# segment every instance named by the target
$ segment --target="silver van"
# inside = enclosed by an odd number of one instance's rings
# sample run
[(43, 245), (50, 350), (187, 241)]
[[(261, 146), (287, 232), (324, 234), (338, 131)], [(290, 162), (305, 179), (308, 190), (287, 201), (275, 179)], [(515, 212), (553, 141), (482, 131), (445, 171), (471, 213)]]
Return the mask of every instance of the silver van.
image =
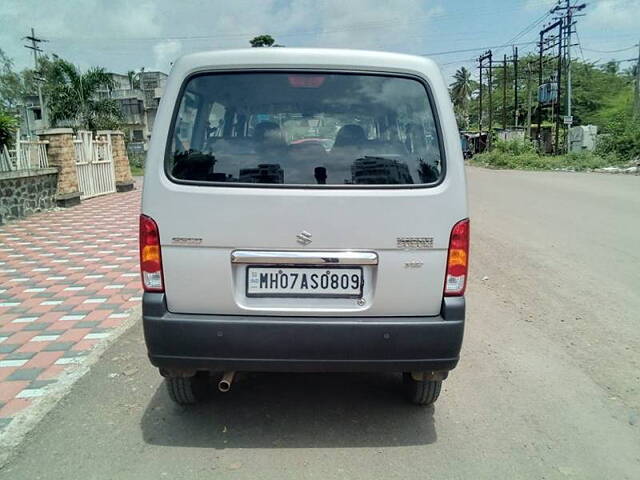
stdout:
[(434, 62), (421, 57), (380, 52), (321, 49), (259, 48), (191, 54), (178, 59), (170, 73), (156, 118), (145, 170), (140, 237), (144, 332), (150, 360), (164, 376), (172, 399), (182, 405), (202, 399), (214, 378), (222, 392), (230, 388), (236, 371), (402, 371), (406, 396), (413, 404), (430, 405), (438, 398), (442, 382), (458, 362), (463, 335), (469, 246), (469, 227), (463, 154), (446, 84)]

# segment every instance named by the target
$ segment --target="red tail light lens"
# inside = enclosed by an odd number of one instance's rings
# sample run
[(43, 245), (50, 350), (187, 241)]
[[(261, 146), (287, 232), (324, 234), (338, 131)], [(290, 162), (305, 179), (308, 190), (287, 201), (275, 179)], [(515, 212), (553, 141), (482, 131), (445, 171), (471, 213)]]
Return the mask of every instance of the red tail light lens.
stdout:
[(470, 226), (469, 218), (456, 223), (453, 228), (451, 234), (448, 253), (447, 266), (444, 294), (446, 296), (460, 296), (464, 295), (468, 273)]
[(140, 258), (140, 264), (143, 287), (146, 292), (164, 292), (162, 267), (159, 232), (157, 225), (153, 219), (144, 215), (140, 215), (139, 232)]
[(326, 77), (322, 76), (302, 75), (288, 75), (289, 84), (294, 88), (318, 88), (322, 86), (324, 82)]

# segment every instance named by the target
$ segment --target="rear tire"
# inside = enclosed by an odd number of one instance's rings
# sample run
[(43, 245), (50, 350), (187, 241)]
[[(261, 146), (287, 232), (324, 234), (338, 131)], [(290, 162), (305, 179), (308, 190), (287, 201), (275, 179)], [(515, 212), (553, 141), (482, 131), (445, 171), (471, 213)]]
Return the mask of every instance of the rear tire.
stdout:
[(210, 392), (209, 375), (199, 373), (191, 377), (165, 377), (165, 382), (170, 397), (172, 401), (179, 405), (192, 405), (197, 403), (202, 400), (206, 399)]
[(403, 380), (405, 396), (408, 401), (414, 404), (424, 406), (431, 406), (438, 398), (441, 390), (442, 380), (415, 380), (410, 373), (406, 372), (403, 375)]

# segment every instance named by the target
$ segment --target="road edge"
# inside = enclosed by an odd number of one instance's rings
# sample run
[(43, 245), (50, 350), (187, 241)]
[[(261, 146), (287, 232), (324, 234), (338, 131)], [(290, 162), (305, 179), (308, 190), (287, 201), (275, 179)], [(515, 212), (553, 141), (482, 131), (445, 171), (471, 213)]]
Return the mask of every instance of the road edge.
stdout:
[(119, 326), (112, 330), (110, 335), (91, 350), (76, 367), (64, 371), (56, 383), (46, 387), (46, 394), (36, 399), (32, 405), (23, 411), (19, 412), (5, 429), (0, 436), (0, 469), (4, 468), (27, 435), (71, 390), (74, 384), (90, 371), (93, 365), (99, 360), (109, 347), (141, 319), (141, 306), (129, 310), (130, 315)]

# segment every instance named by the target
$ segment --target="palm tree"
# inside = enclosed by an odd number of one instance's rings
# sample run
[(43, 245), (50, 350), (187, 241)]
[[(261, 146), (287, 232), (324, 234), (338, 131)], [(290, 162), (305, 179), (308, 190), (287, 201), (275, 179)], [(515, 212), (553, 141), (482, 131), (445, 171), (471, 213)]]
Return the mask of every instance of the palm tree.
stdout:
[(473, 89), (470, 71), (463, 66), (456, 71), (454, 75), (454, 82), (450, 85), (452, 101), (454, 105), (456, 112), (460, 122), (464, 127), (468, 126), (469, 120), (469, 106)]
[(121, 113), (117, 102), (111, 99), (98, 97), (99, 91), (110, 90), (114, 88), (114, 82), (110, 75), (102, 67), (93, 67), (83, 73), (76, 66), (62, 59), (56, 58), (46, 72), (45, 91), (48, 102), (47, 106), (50, 120), (53, 126), (65, 123), (80, 128), (84, 128), (92, 130), (117, 128), (121, 119)]
[(140, 81), (139, 74), (132, 70), (131, 70), (127, 72), (127, 74), (130, 86), (130, 89), (138, 89), (140, 86)]

